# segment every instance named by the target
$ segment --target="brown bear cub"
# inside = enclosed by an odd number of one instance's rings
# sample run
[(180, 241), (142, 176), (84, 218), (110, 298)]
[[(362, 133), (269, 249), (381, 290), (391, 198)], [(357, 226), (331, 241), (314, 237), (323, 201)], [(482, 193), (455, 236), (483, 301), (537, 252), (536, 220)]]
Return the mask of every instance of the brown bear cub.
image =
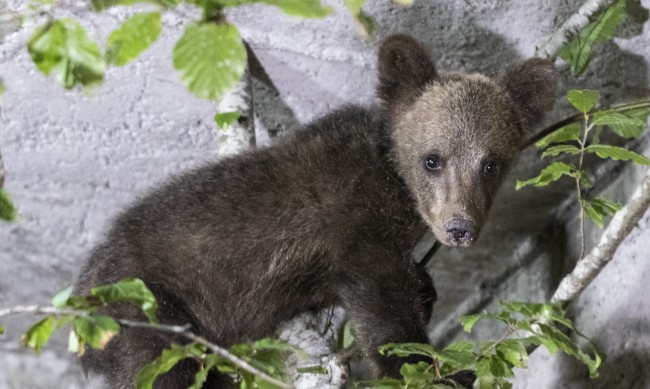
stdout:
[[(345, 308), (364, 353), (375, 362), (378, 375), (399, 376), (399, 368), (406, 359), (381, 357), (376, 348), (390, 342), (428, 342), (425, 326), (430, 316), (435, 293), (429, 276), (411, 261), (411, 250), (428, 227), (443, 244), (469, 247), (479, 234), (500, 182), (518, 156), (525, 132), (540, 120), (545, 107), (554, 96), (556, 74), (551, 62), (533, 58), (509, 69), (499, 80), (476, 74), (438, 74), (427, 51), (412, 37), (396, 35), (384, 40), (379, 52), (378, 107), (346, 107), (313, 122), (279, 144), (213, 163), (176, 177), (135, 204), (116, 219), (104, 242), (94, 250), (78, 281), (77, 292), (86, 294), (91, 287), (137, 276), (149, 286), (159, 301), (158, 317), (162, 323), (191, 324), (191, 330), (224, 347), (272, 335), (277, 325), (301, 312), (339, 304)], [(131, 388), (138, 370), (178, 339), (143, 329), (126, 328), (101, 351), (89, 350), (83, 357), (84, 366), (106, 376), (111, 388)], [(197, 367), (189, 359), (155, 381), (158, 388), (181, 388), (191, 385)], [(122, 318), (143, 319), (136, 309), (126, 306), (106, 307), (106, 313)], [(206, 387), (222, 387), (224, 378), (214, 375)]]

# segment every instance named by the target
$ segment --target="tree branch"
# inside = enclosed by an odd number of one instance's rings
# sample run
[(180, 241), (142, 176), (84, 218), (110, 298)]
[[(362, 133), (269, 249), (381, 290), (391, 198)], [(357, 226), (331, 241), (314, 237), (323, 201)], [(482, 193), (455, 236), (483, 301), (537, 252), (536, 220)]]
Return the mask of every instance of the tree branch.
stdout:
[(612, 259), (617, 249), (645, 213), (650, 205), (650, 169), (648, 169), (644, 179), (623, 209), (617, 212), (605, 230), (597, 246), (593, 248), (589, 254), (578, 262), (572, 272), (563, 279), (550, 301), (565, 306), (577, 297)]
[[(114, 318), (114, 320), (122, 326), (134, 328), (146, 328), (162, 332), (177, 334), (189, 340), (206, 346), (211, 352), (224, 358), (243, 370), (248, 372), (278, 387), (285, 389), (293, 389), (293, 386), (270, 376), (264, 372), (251, 365), (246, 361), (232, 354), (226, 349), (221, 347), (194, 333), (189, 331), (190, 325), (169, 325), (145, 322)], [(21, 305), (4, 309), (0, 309), (0, 317), (16, 314), (24, 313), (54, 315), (65, 315), (86, 316), (90, 313), (83, 310), (49, 307), (43, 307), (35, 305)]]
[(601, 13), (612, 5), (616, 0), (587, 0), (579, 9), (579, 10), (568, 19), (564, 23), (547, 41), (537, 52), (537, 56), (543, 58), (555, 58), (565, 44), (569, 42), (575, 37)]

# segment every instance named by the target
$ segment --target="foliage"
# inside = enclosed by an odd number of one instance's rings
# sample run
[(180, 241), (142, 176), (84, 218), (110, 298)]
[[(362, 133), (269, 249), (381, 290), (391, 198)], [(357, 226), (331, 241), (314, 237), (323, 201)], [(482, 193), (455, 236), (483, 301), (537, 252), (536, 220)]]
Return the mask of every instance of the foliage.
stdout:
[(565, 60), (570, 64), (577, 75), (583, 73), (589, 64), (591, 57), (592, 44), (607, 41), (613, 38), (617, 29), (626, 17), (625, 12), (627, 0), (619, 0), (602, 13), (573, 39), (563, 47), (558, 56)]
[(180, 73), (183, 81), (196, 96), (211, 99), (218, 99), (223, 96), (239, 82), (246, 68), (246, 52), (236, 27), (226, 23), (211, 23), (204, 22), (189, 25), (173, 50), (173, 65)]
[(15, 221), (18, 216), (17, 212), (9, 195), (4, 189), (0, 188), (0, 220), (11, 221)]
[(96, 86), (103, 81), (105, 69), (105, 63), (97, 44), (89, 38), (84, 28), (76, 21), (69, 19), (60, 19), (48, 23), (35, 31), (28, 44), (28, 49), (31, 56), (38, 69), (47, 75), (54, 73), (55, 80), (68, 89), (78, 84), (86, 86)]
[(239, 119), (240, 115), (239, 111), (233, 111), (229, 112), (224, 112), (216, 114), (214, 119), (216, 124), (223, 130), (225, 130), (229, 128), (231, 124)]
[[(209, 371), (214, 368), (223, 373), (236, 374), (240, 388), (274, 388), (275, 386), (252, 374), (242, 370), (230, 361), (222, 357), (209, 353), (206, 346), (195, 341), (186, 345), (173, 344), (169, 349), (163, 351), (160, 356), (142, 368), (136, 378), (136, 389), (147, 389), (152, 388), (153, 383), (158, 376), (172, 369), (176, 364), (185, 359), (189, 358), (199, 363), (200, 368), (195, 377), (195, 382), (190, 388), (200, 388), (207, 378)], [(294, 348), (282, 341), (270, 339), (263, 339), (250, 344), (237, 344), (228, 349), (231, 354), (247, 362), (273, 377), (283, 380), (287, 380), (284, 358), (287, 352), (296, 352)]]
[(161, 16), (160, 12), (154, 12), (150, 13), (139, 13), (134, 15), (123, 23), (121, 27), (113, 31), (108, 38), (106, 52), (106, 58), (107, 62), (118, 66), (122, 66), (134, 59), (143, 51), (147, 49), (150, 45), (158, 39), (161, 31)]
[(372, 35), (376, 27), (376, 23), (374, 19), (365, 13), (362, 9), (363, 5), (365, 4), (365, 0), (344, 0), (344, 4), (348, 9), (355, 19), (362, 33), (366, 36)]
[[(121, 325), (135, 324), (140, 327), (147, 327), (153, 330), (169, 329), (156, 324), (156, 315), (157, 303), (153, 294), (141, 279), (133, 278), (94, 288), (88, 296), (76, 296), (72, 294), (72, 287), (67, 288), (56, 294), (52, 300), (52, 308), (41, 309), (40, 313), (48, 313), (46, 317), (31, 326), (22, 336), (22, 343), (39, 354), (56, 330), (66, 326), (70, 327), (68, 350), (82, 356), (87, 346), (96, 349), (102, 349), (119, 333)], [(197, 362), (200, 368), (196, 375), (195, 382), (190, 388), (200, 388), (207, 378), (210, 370), (215, 369), (235, 377), (241, 388), (277, 388), (274, 384), (266, 381), (264, 377), (254, 375), (224, 356), (211, 353), (207, 343), (196, 336), (197, 340), (183, 345), (173, 344), (159, 356), (141, 369), (137, 375), (135, 384), (138, 389), (151, 388), (156, 378), (173, 368), (180, 361), (189, 358)], [(285, 382), (288, 378), (284, 360), (288, 353), (296, 353), (301, 351), (283, 341), (274, 339), (262, 339), (249, 344), (235, 344), (227, 350), (230, 355), (275, 379)], [(145, 322), (131, 322), (101, 314), (99, 310), (108, 304), (127, 303), (138, 306), (149, 321)], [(322, 368), (318, 366), (304, 369), (303, 373), (322, 373)], [(174, 327), (174, 332), (182, 332), (185, 327)], [(0, 325), (0, 334), (5, 330)]]
[(455, 388), (459, 385), (452, 379), (453, 375), (463, 371), (475, 371), (478, 385), (481, 389), (503, 388), (512, 388), (510, 380), (514, 376), (513, 368), (527, 368), (528, 347), (543, 345), (552, 355), (560, 351), (574, 357), (586, 365), (592, 378), (596, 378), (603, 357), (592, 343), (593, 352), (589, 353), (583, 350), (577, 342), (558, 329), (556, 325), (562, 326), (584, 338), (575, 328), (559, 305), (513, 302), (501, 302), (497, 313), (484, 313), (463, 317), (461, 324), (466, 332), (470, 332), (477, 322), (486, 319), (495, 320), (507, 326), (507, 331), (501, 339), (476, 342), (464, 340), (455, 342), (441, 350), (437, 350), (428, 344), (409, 343), (403, 344), (388, 344), (379, 349), (382, 354), (403, 357), (415, 355), (427, 357), (432, 362), (420, 362), (416, 364), (404, 364), (400, 371), (402, 379), (387, 378), (355, 383), (356, 387), (377, 389), (384, 388), (420, 389), (429, 388)]
[[(29, 42), (28, 49), (37, 68), (46, 75), (53, 74), (56, 81), (66, 88), (72, 88), (78, 85), (86, 87), (100, 85), (103, 81), (107, 64), (119, 66), (124, 66), (153, 44), (159, 37), (162, 29), (161, 12), (178, 6), (182, 0), (92, 0), (89, 7), (96, 12), (101, 12), (113, 7), (147, 3), (159, 9), (155, 12), (137, 13), (126, 20), (110, 34), (105, 45), (106, 49), (102, 54), (100, 46), (77, 21), (69, 19), (56, 19), (53, 14), (57, 3), (53, 1), (36, 1), (29, 4), (35, 15), (48, 14), (48, 21), (36, 30)], [(258, 3), (276, 7), (288, 15), (306, 18), (324, 18), (333, 12), (332, 7), (321, 4), (321, 0), (184, 0), (202, 10), (201, 19), (189, 24), (173, 50), (173, 66), (179, 71), (181, 79), (192, 93), (201, 98), (219, 100), (235, 87), (246, 69), (247, 55), (238, 30), (235, 26), (227, 22), (224, 12), (226, 8), (243, 6)], [(371, 34), (375, 27), (375, 21), (361, 10), (366, 0), (343, 0), (345, 5), (359, 24), (364, 34)], [(0, 83), (0, 91), (5, 88)]]
[(572, 123), (555, 131), (536, 143), (537, 147), (544, 150), (542, 157), (575, 155), (577, 159), (577, 165), (563, 162), (554, 162), (542, 170), (539, 175), (525, 181), (517, 181), (517, 190), (530, 185), (538, 187), (547, 185), (564, 177), (572, 177), (576, 183), (576, 196), (581, 208), (581, 219), (583, 214), (602, 228), (604, 217), (613, 214), (620, 209), (621, 205), (603, 197), (588, 199), (583, 196), (583, 189), (593, 186), (588, 174), (583, 168), (584, 153), (595, 154), (598, 158), (627, 161), (643, 165), (650, 165), (650, 159), (644, 156), (627, 149), (603, 143), (600, 136), (604, 129), (609, 129), (615, 134), (627, 138), (640, 135), (650, 114), (650, 103), (644, 102), (630, 105), (635, 108), (626, 113), (620, 107), (604, 110), (594, 109), (600, 99), (600, 94), (594, 90), (570, 90), (567, 97), (569, 102), (582, 113), (582, 124)]
[(61, 310), (56, 313), (49, 315), (30, 328), (23, 336), (23, 343), (28, 347), (32, 348), (38, 353), (47, 342), (55, 330), (69, 324), (71, 325), (71, 332), (69, 340), (69, 350), (83, 355), (86, 345), (96, 349), (102, 349), (119, 331), (120, 327), (114, 318), (98, 313), (98, 309), (107, 304), (124, 302), (133, 304), (141, 308), (146, 317), (151, 321), (155, 322), (155, 315), (156, 303), (152, 293), (141, 280), (136, 278), (122, 280), (116, 283), (93, 288), (89, 296), (73, 296), (71, 287), (67, 288), (56, 294), (52, 300), (52, 306)]

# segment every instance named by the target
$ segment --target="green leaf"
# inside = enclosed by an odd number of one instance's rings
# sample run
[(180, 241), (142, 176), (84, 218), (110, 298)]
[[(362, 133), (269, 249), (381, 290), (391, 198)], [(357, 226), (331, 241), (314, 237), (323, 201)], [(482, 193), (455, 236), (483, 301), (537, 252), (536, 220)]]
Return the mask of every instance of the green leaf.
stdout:
[(433, 357), (434, 353), (433, 347), (429, 344), (419, 343), (402, 343), (398, 344), (394, 343), (390, 343), (379, 347), (380, 354), (389, 356), (396, 355), (394, 356), (404, 357), (412, 355), (420, 355), (429, 357)]
[(130, 279), (123, 279), (116, 283), (101, 286), (91, 289), (91, 294), (96, 297), (107, 303), (124, 302), (128, 302), (137, 305), (145, 314), (150, 322), (157, 322), (156, 317), (157, 303), (155, 297), (142, 280), (135, 278)]
[(477, 362), (476, 374), (480, 389), (493, 389), (494, 385), (494, 376), (491, 370), (490, 365), (490, 358), (480, 358)]
[(574, 357), (585, 364), (588, 367), (591, 378), (596, 378), (598, 375), (598, 369), (602, 361), (601, 356), (597, 353), (592, 357), (581, 350), (577, 344), (567, 336), (555, 327), (540, 323), (539, 325), (541, 336), (546, 338), (553, 342), (559, 349), (565, 353)]
[(581, 202), (586, 214), (589, 218), (591, 220), (600, 227), (604, 226), (603, 225), (603, 218), (608, 215), (612, 215), (621, 209), (622, 209), (622, 205), (603, 197), (598, 197), (590, 201), (584, 200)]
[(121, 27), (113, 31), (108, 38), (106, 50), (106, 56), (107, 62), (118, 66), (122, 66), (134, 59), (154, 42), (158, 39), (161, 31), (161, 15), (158, 11), (151, 13), (139, 13), (134, 15), (123, 23)]
[(465, 332), (471, 332), (472, 328), (481, 317), (480, 315), (468, 315), (463, 317), (462, 316), (460, 323), (462, 325)]
[(362, 33), (366, 36), (371, 35), (374, 31), (376, 27), (376, 23), (375, 20), (364, 12), (361, 9), (365, 3), (365, 0), (344, 0), (344, 4), (349, 11), (353, 16), (359, 27)]
[(525, 181), (521, 181), (517, 180), (516, 189), (518, 190), (526, 186), (531, 185), (538, 187), (546, 186), (550, 183), (558, 180), (562, 177), (572, 175), (576, 169), (573, 165), (569, 165), (562, 162), (555, 162), (542, 170), (538, 176)]
[(219, 113), (215, 115), (214, 119), (217, 125), (223, 130), (227, 130), (234, 121), (238, 120), (240, 116), (240, 112), (236, 111), (226, 112)]
[(201, 366), (200, 370), (196, 373), (195, 378), (195, 383), (187, 389), (202, 389), (207, 379), (210, 372), (215, 366), (218, 362), (217, 358), (204, 358), (204, 362)]
[(177, 43), (173, 52), (173, 59), (174, 67), (180, 72), (182, 80), (198, 98), (219, 99), (235, 87), (240, 80), (246, 68), (246, 52), (238, 31), (233, 25), (217, 23), (195, 23), (187, 27), (183, 35)]
[(407, 387), (419, 388), (429, 384), (432, 384), (435, 378), (434, 374), (428, 371), (430, 368), (430, 364), (424, 362), (420, 362), (416, 364), (405, 363), (400, 367), (400, 372), (404, 378), (404, 382)]
[(528, 353), (527, 353), (525, 345), (521, 341), (513, 339), (506, 339), (496, 346), (496, 352), (498, 356), (504, 360), (509, 362), (513, 366), (519, 368), (526, 368), (527, 366)]
[(540, 148), (544, 148), (549, 145), (555, 143), (560, 143), (570, 141), (578, 141), (581, 130), (580, 124), (576, 123), (572, 123), (565, 126), (548, 135), (535, 143), (536, 147)]
[(0, 96), (4, 95), (4, 94), (6, 90), (4, 82), (1, 78), (0, 81)]
[(71, 330), (69, 333), (68, 344), (68, 351), (72, 353), (76, 353), (80, 355), (83, 353), (84, 349), (83, 343), (81, 342), (80, 341), (76, 333), (76, 332)]
[(515, 377), (511, 367), (508, 362), (497, 355), (491, 355), (488, 359), (490, 367), (491, 372), (494, 377), (507, 378)]
[(645, 122), (639, 119), (627, 116), (621, 113), (613, 111), (602, 111), (594, 113), (592, 124), (597, 126), (608, 125), (629, 126), (633, 126), (637, 127), (645, 125)]
[(161, 355), (148, 364), (143, 367), (138, 373), (135, 380), (135, 385), (137, 389), (151, 389), (155, 380), (158, 376), (167, 372), (173, 368), (179, 361), (192, 356), (185, 347), (174, 344), (172, 344), (171, 348), (163, 351)]
[(373, 34), (376, 29), (376, 22), (374, 18), (367, 14), (363, 11), (360, 11), (358, 15), (355, 16), (355, 19), (360, 30), (363, 35), (367, 37)]
[(600, 208), (603, 212), (607, 212), (608, 214), (612, 215), (619, 211), (623, 208), (622, 204), (612, 201), (604, 197), (598, 197), (592, 200), (592, 204), (596, 207)]
[(38, 355), (42, 348), (49, 340), (54, 330), (57, 319), (53, 316), (49, 316), (35, 323), (27, 332), (22, 335), (22, 341), (24, 345), (35, 350)]
[(583, 187), (587, 189), (593, 187), (594, 183), (593, 182), (586, 172), (581, 170), (577, 170), (575, 173), (577, 174), (580, 181), (580, 183)]
[(0, 326), (0, 335), (3, 335), (4, 334), (6, 330), (4, 326)]
[(353, 330), (350, 322), (348, 320), (339, 330), (337, 346), (338, 350), (343, 350), (349, 348), (354, 342), (355, 338)]
[(585, 39), (595, 42), (602, 42), (607, 41), (613, 38), (618, 28), (625, 18), (626, 0), (619, 0), (611, 6), (594, 21), (583, 30)]
[(571, 155), (577, 154), (581, 152), (580, 148), (573, 145), (562, 144), (562, 145), (551, 146), (542, 154), (542, 158), (549, 156), (556, 156), (562, 154), (573, 154)]
[(600, 95), (598, 91), (594, 90), (570, 90), (567, 97), (569, 101), (575, 108), (584, 113), (586, 113), (590, 111), (600, 99)]
[(475, 365), (476, 357), (474, 351), (475, 347), (474, 343), (466, 341), (459, 341), (450, 345), (436, 355), (441, 364), (440, 370), (442, 375), (448, 375), (461, 370), (473, 370)]
[(599, 144), (597, 145), (592, 145), (588, 146), (585, 150), (590, 153), (594, 153), (602, 158), (609, 158), (614, 160), (618, 160), (631, 161), (634, 163), (644, 165), (650, 165), (650, 159), (644, 156), (630, 150), (620, 147), (608, 145)]
[(160, 5), (164, 7), (173, 7), (179, 4), (181, 0), (91, 0), (91, 3), (95, 11), (101, 11), (114, 6), (121, 5), (131, 5), (139, 3), (151, 3)]
[(647, 119), (650, 114), (650, 108), (640, 108), (628, 111), (624, 114), (618, 113), (614, 111), (608, 111), (598, 112), (594, 114), (594, 122), (598, 119), (599, 115), (607, 115), (611, 113), (623, 116), (625, 118), (619, 121), (611, 119), (607, 124), (612, 131), (618, 135), (625, 138), (631, 138), (636, 137), (642, 134), (647, 124)]
[(79, 316), (74, 319), (74, 328), (80, 343), (88, 344), (95, 349), (103, 349), (113, 337), (119, 333), (120, 327), (114, 319), (108, 316), (100, 315), (90, 315), (86, 316)]
[(277, 7), (285, 13), (289, 15), (307, 18), (324, 18), (333, 12), (331, 7), (322, 5), (320, 0), (214, 0), (214, 2), (221, 6), (230, 7), (256, 3), (261, 3)]
[(66, 307), (73, 290), (73, 286), (70, 286), (62, 290), (55, 295), (52, 300), (52, 304), (53, 306), (58, 308), (62, 308)]
[(18, 214), (8, 193), (4, 189), (0, 188), (0, 220), (13, 221), (17, 220)]
[(591, 58), (591, 45), (588, 41), (582, 40), (574, 39), (563, 47), (558, 54), (558, 56), (568, 62), (572, 67), (576, 75), (580, 75), (586, 70)]
[(96, 86), (103, 81), (105, 69), (104, 59), (96, 43), (89, 38), (84, 28), (76, 21), (69, 19), (63, 19), (50, 22), (36, 30), (29, 41), (28, 50), (34, 62), (40, 71), (47, 75), (54, 73), (55, 80), (67, 88), (71, 88), (79, 83), (85, 86)]

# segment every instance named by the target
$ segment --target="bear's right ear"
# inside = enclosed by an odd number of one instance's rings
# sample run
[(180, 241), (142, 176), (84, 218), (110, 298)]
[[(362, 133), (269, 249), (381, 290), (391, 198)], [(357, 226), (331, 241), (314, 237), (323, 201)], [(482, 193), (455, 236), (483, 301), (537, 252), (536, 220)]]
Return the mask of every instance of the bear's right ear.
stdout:
[(379, 84), (377, 92), (380, 99), (389, 105), (397, 100), (401, 103), (406, 103), (418, 96), (424, 86), (436, 78), (437, 74), (431, 57), (422, 44), (410, 36), (403, 34), (395, 34), (384, 40), (380, 48), (378, 58)]
[(541, 121), (545, 110), (551, 105), (554, 99), (558, 80), (558, 73), (554, 66), (553, 61), (537, 58), (533, 58), (511, 67), (507, 69), (506, 73), (502, 76), (501, 81), (506, 88), (514, 103), (514, 107), (525, 129), (530, 129)]

